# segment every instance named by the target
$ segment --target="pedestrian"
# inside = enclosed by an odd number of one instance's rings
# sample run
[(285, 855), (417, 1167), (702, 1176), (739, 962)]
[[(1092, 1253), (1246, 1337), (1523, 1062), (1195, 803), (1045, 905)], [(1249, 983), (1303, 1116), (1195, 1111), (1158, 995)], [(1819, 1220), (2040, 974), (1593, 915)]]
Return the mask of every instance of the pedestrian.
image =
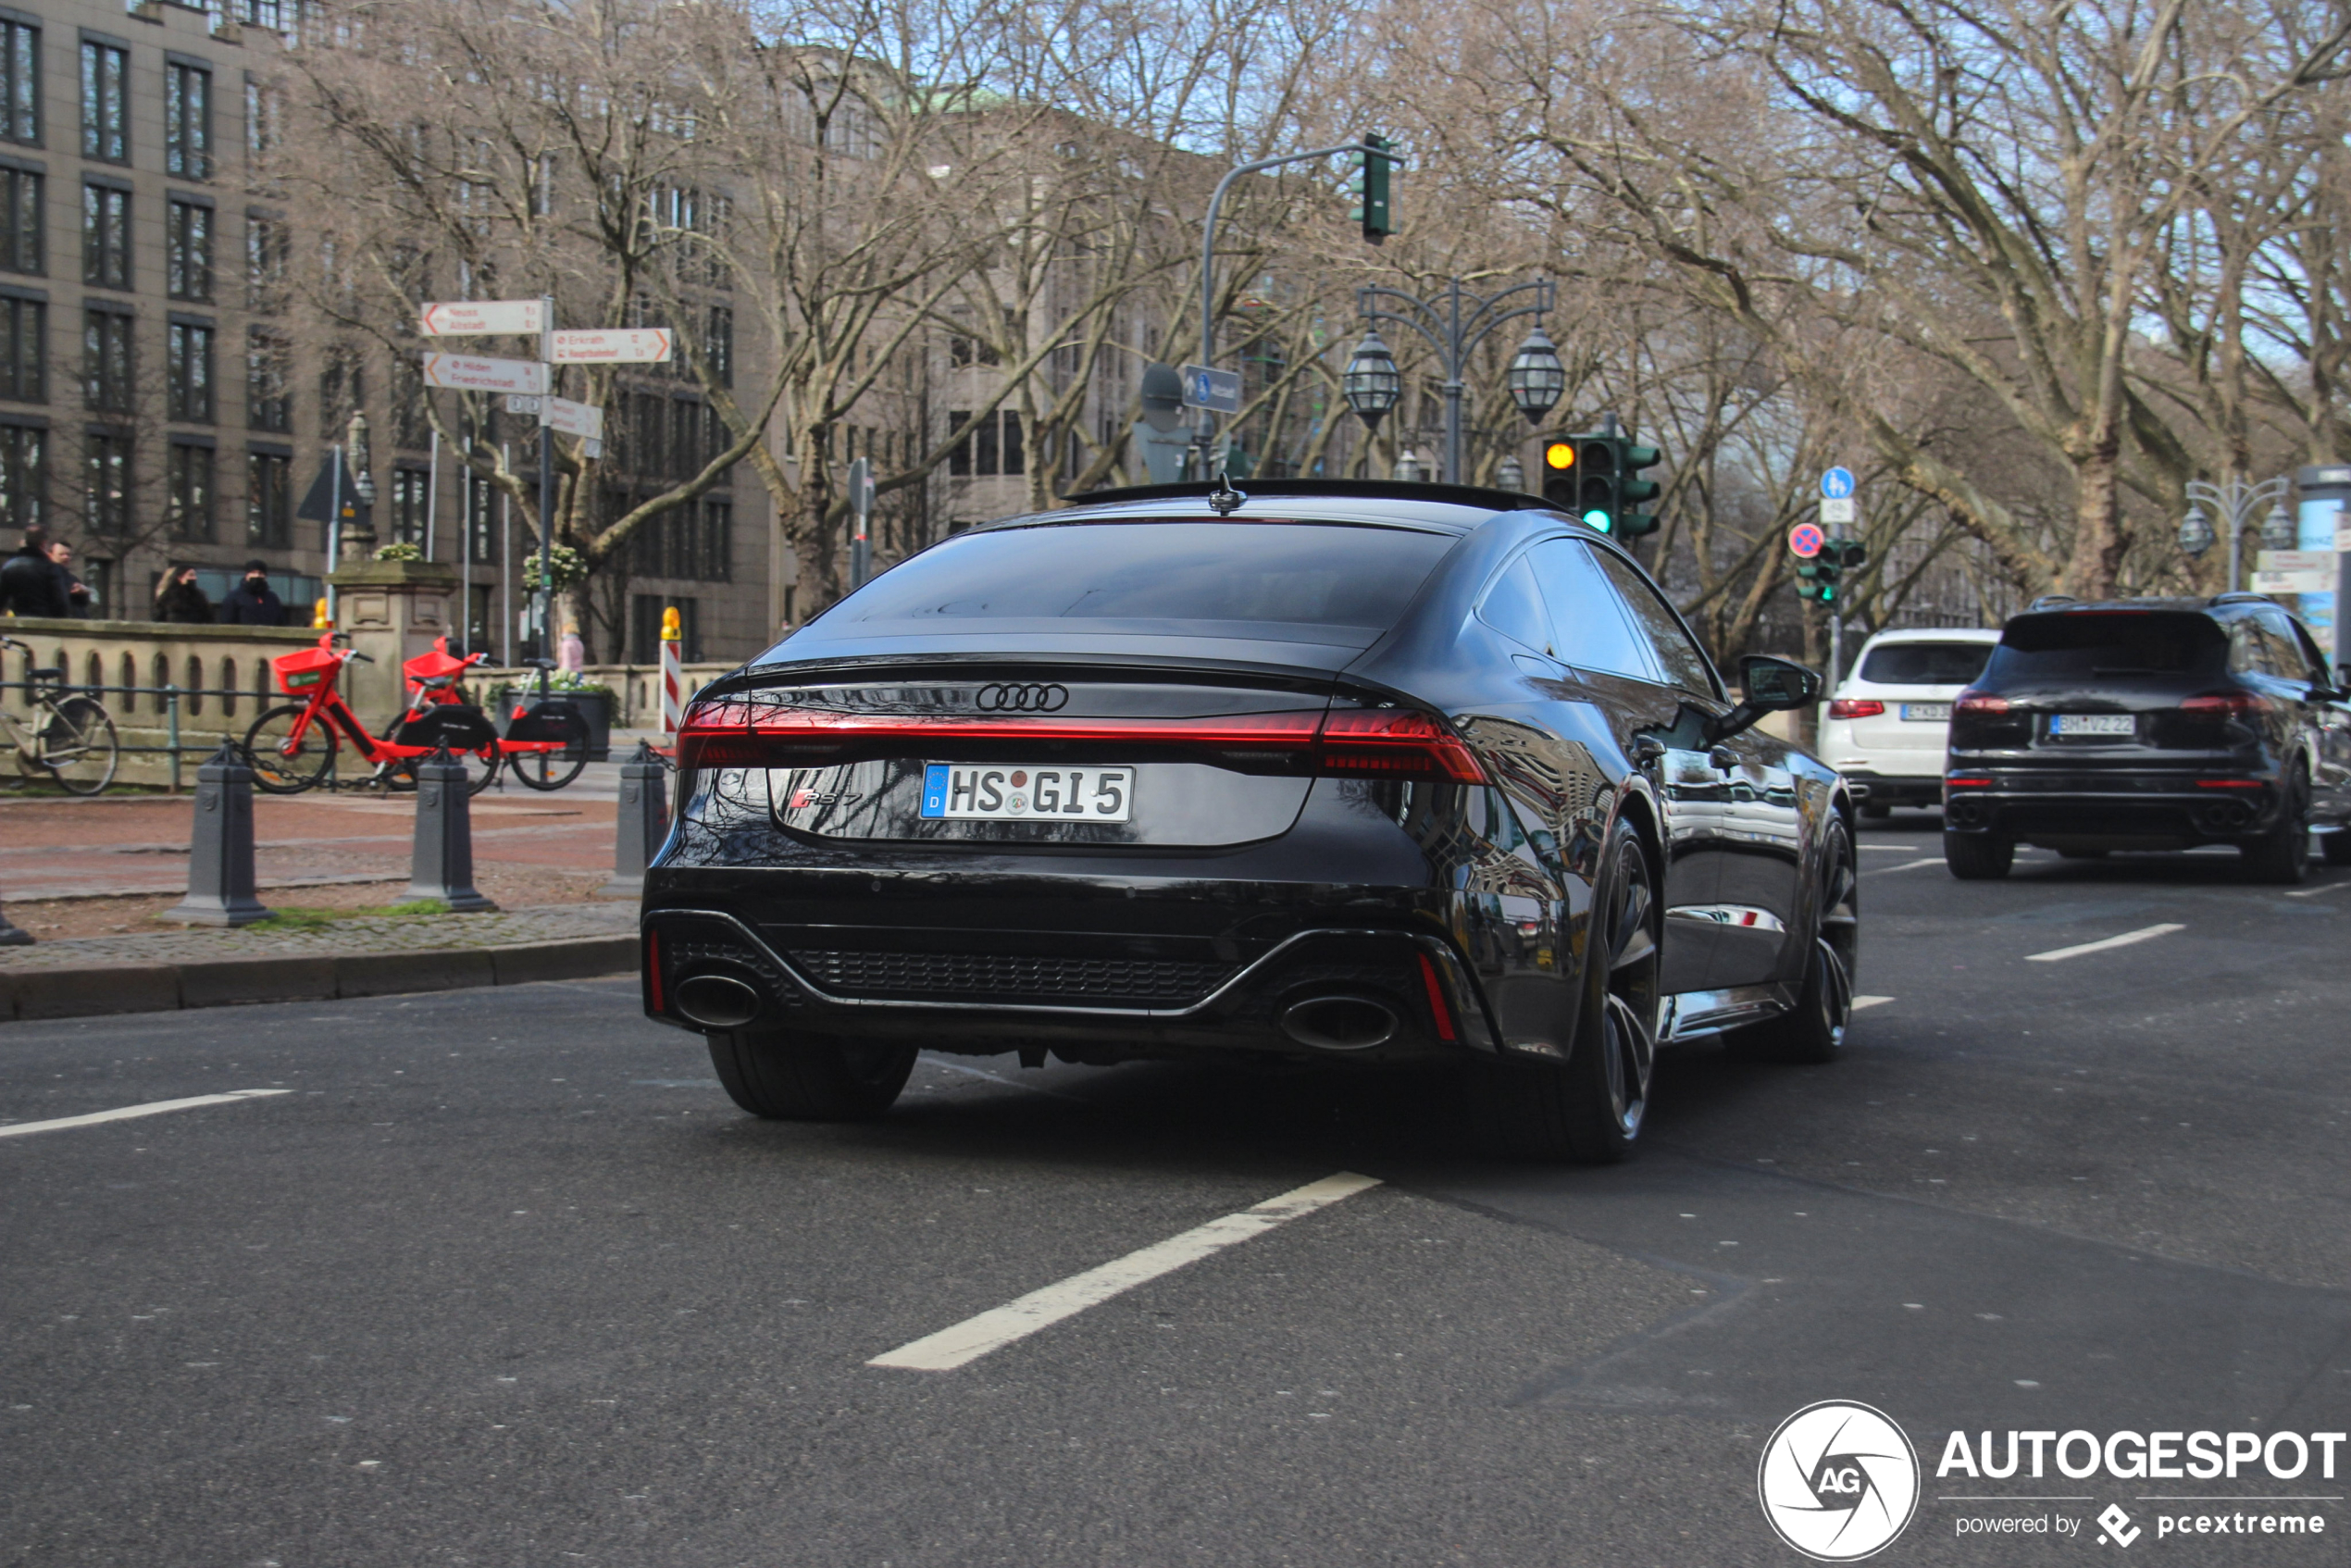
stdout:
[(267, 563), (255, 558), (245, 563), (244, 579), (221, 603), (216, 618), (224, 625), (280, 626), (285, 624), (285, 608), (280, 599), (268, 586)]
[(566, 623), (558, 645), (558, 666), (563, 672), (578, 675), (585, 669), (585, 648), (577, 623)]
[(159, 581), (154, 607), (153, 619), (159, 622), (201, 625), (212, 624), (215, 617), (212, 604), (197, 582), (197, 567), (180, 564), (168, 569)]
[(0, 564), (0, 613), (17, 616), (66, 618), (71, 615), (71, 604), (50, 555), (51, 541), (45, 529), (37, 524), (25, 529), (21, 547)]
[(48, 558), (68, 606), (66, 614), (72, 618), (89, 618), (93, 600), (93, 593), (71, 570), (71, 547), (64, 541), (53, 540), (48, 546)]

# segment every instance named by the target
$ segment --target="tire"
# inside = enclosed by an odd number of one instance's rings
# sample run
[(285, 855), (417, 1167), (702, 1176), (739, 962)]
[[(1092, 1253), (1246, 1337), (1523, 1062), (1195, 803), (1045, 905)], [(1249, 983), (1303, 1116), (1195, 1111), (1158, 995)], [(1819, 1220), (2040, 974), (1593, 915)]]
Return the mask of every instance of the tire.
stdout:
[(1824, 835), (1813, 943), (1797, 1005), (1784, 1016), (1731, 1035), (1728, 1043), (1735, 1053), (1751, 1059), (1817, 1065), (1834, 1061), (1841, 1054), (1851, 1015), (1858, 952), (1858, 881), (1850, 842), (1842, 823), (1831, 822)]
[[(465, 768), (467, 774), (467, 795), (478, 795), (497, 779), (504, 758), (494, 744), (471, 751), (451, 751), (451, 759)], [(416, 768), (424, 759), (404, 759), (389, 765), (384, 780), (392, 792), (413, 792), (417, 787)]]
[(567, 709), (549, 715), (539, 722), (556, 729), (564, 746), (560, 751), (518, 753), (512, 754), (510, 769), (514, 778), (530, 789), (545, 791), (560, 790), (575, 780), (585, 766), (591, 735), (585, 718)]
[(1652, 863), (1637, 833), (1621, 820), (1611, 830), (1590, 917), (1594, 924), (1585, 949), (1590, 955), (1570, 1056), (1564, 1064), (1521, 1058), (1477, 1064), (1470, 1084), (1474, 1118), (1488, 1142), (1513, 1153), (1539, 1159), (1612, 1164), (1632, 1153), (1646, 1120), (1655, 1056), (1661, 911)]
[(38, 741), (40, 762), (63, 790), (74, 795), (90, 796), (103, 791), (113, 779), (118, 764), (119, 747), (115, 727), (102, 703), (85, 695), (61, 699), (41, 726)]
[(315, 787), (333, 770), (340, 747), (339, 738), (323, 717), (314, 719), (292, 752), (286, 750), (292, 725), (308, 707), (304, 703), (288, 703), (268, 710), (256, 717), (244, 735), (242, 749), (257, 790), (275, 794), (296, 794)]
[(1949, 873), (1957, 879), (1999, 879), (2008, 876), (2013, 865), (2015, 845), (2011, 840), (1987, 833), (1958, 833), (1947, 831), (1943, 836), (1944, 854)]
[(2294, 885), (2305, 881), (2310, 852), (2309, 812), (2310, 791), (2307, 775), (2298, 765), (2287, 776), (2278, 825), (2259, 841), (2243, 846), (2240, 852), (2245, 871), (2251, 880), (2270, 885)]
[(915, 1045), (855, 1041), (823, 1034), (772, 1031), (708, 1035), (708, 1045), (715, 1070), (731, 1100), (745, 1112), (766, 1119), (828, 1122), (869, 1120), (882, 1115), (897, 1099), (912, 1071), (918, 1049)]

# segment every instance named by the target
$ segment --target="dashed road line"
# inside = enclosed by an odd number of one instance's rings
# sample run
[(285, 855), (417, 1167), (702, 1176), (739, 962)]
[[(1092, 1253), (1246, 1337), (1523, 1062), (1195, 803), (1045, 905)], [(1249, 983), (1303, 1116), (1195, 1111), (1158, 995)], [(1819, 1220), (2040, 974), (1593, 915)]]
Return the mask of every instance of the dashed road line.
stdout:
[(2351, 886), (2351, 882), (2335, 882), (2320, 886), (2287, 891), (2284, 896), (2291, 898), (2308, 898), (2325, 895)]
[(208, 1105), (232, 1103), (247, 1100), (291, 1094), (294, 1091), (280, 1088), (243, 1090), (127, 1106), (67, 1117), (0, 1126), (0, 1139), (78, 1127), (149, 1116)]
[(2027, 962), (2056, 962), (2135, 944), (2187, 928), (2183, 923), (2163, 923), (2094, 941), (2027, 955)]
[(1852, 1000), (1850, 1006), (1851, 1012), (1858, 1012), (1894, 1002), (1896, 997), (1882, 995), (1857, 995)]
[(1946, 861), (1940, 856), (1911, 861), (1898, 865), (1867, 867), (1862, 874), (1878, 874), (1905, 871), (1926, 866), (1938, 866), (1946, 865)]
[(1381, 1184), (1377, 1178), (1340, 1172), (1069, 1277), (867, 1361), (869, 1366), (924, 1371), (951, 1371), (1138, 1286)]

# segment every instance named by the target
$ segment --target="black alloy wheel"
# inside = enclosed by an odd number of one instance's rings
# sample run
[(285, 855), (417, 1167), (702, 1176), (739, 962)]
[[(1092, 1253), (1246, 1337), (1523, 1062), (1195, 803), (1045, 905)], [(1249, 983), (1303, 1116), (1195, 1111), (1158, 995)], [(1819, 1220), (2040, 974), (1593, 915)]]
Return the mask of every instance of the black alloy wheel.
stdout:
[(2009, 875), (2014, 861), (2015, 840), (1991, 833), (1944, 832), (1943, 848), (1947, 869), (1956, 879), (2001, 879)]
[(767, 1119), (802, 1121), (855, 1121), (874, 1119), (886, 1113), (901, 1093), (916, 1059), (918, 1047), (910, 1043), (857, 1040), (811, 1032), (770, 1030), (709, 1034), (708, 1046), (715, 1069), (728, 1096), (746, 1113)]
[(2272, 885), (2293, 885), (2305, 881), (2310, 854), (2310, 786), (2307, 771), (2298, 762), (2285, 777), (2277, 823), (2260, 840), (2242, 846), (2240, 853), (2245, 870), (2253, 880)]
[(1611, 827), (1589, 917), (1588, 964), (1575, 1033), (1565, 1064), (1518, 1057), (1478, 1065), (1472, 1083), (1475, 1118), (1492, 1141), (1529, 1157), (1601, 1164), (1620, 1162), (1632, 1152), (1646, 1121), (1656, 1054), (1661, 909), (1650, 856), (1635, 828), (1621, 820)]
[(1816, 1064), (1833, 1062), (1842, 1052), (1852, 1013), (1858, 954), (1858, 877), (1848, 835), (1842, 822), (1832, 820), (1824, 831), (1814, 938), (1799, 998), (1788, 1014), (1730, 1036), (1730, 1045), (1738, 1054), (1778, 1062)]

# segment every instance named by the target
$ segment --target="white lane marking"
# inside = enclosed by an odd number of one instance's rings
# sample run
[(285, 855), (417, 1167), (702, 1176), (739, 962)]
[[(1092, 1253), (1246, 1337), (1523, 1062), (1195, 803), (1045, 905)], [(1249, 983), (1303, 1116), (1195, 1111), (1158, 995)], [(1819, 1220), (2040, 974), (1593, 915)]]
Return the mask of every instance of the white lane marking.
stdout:
[(1932, 865), (1942, 865), (1947, 863), (1941, 856), (1921, 859), (1892, 866), (1876, 866), (1866, 868), (1863, 874), (1876, 874), (1904, 871)]
[(1864, 851), (1882, 851), (1895, 852), (1916, 852), (1919, 846), (1915, 845), (1872, 841), (1860, 844), (1858, 848)]
[(2351, 882), (2336, 882), (2317, 887), (2287, 891), (2284, 896), (2294, 898), (2307, 898), (2325, 895), (2351, 886)]
[(930, 1371), (952, 1370), (1132, 1288), (1380, 1184), (1377, 1178), (1340, 1172), (1069, 1277), (870, 1360), (869, 1366)]
[(1882, 995), (1857, 995), (1852, 1000), (1849, 1011), (1856, 1012), (1894, 1002), (1897, 998)]
[(2182, 923), (2164, 923), (2102, 940), (2027, 955), (2027, 962), (2054, 962), (2135, 944), (2187, 928)]
[(207, 1105), (231, 1103), (247, 1100), (293, 1093), (292, 1089), (251, 1089), (140, 1104), (55, 1119), (0, 1126), (0, 1138), (77, 1127), (148, 1116)]

